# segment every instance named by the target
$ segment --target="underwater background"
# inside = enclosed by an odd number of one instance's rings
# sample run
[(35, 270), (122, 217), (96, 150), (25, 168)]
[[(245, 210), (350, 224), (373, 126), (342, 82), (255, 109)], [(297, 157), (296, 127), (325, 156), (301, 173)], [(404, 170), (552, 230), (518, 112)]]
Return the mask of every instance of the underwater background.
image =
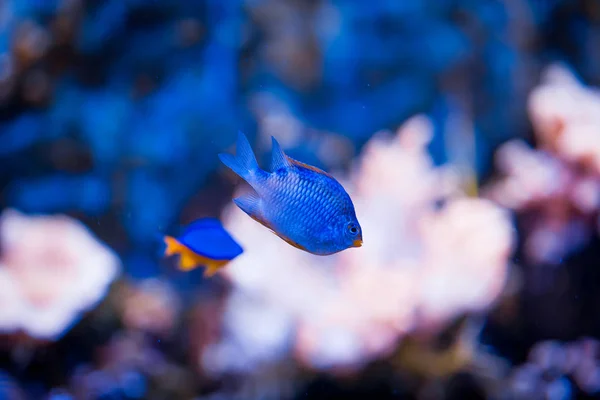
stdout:
[[(0, 399), (242, 399), (591, 399), (600, 397), (600, 89), (600, 3), (594, 0), (142, 0), (2, 0), (0, 8)], [(216, 154), (233, 150), (238, 130), (247, 134), (262, 166), (269, 164), (272, 135), (289, 156), (332, 173), (351, 194), (364, 235), (364, 246), (324, 258), (296, 250), (244, 214), (232, 202), (242, 182), (220, 163)], [(202, 268), (188, 272), (178, 270), (174, 259), (163, 257), (163, 235), (177, 235), (187, 224), (201, 217), (217, 217), (245, 250), (212, 279), (204, 278)]]

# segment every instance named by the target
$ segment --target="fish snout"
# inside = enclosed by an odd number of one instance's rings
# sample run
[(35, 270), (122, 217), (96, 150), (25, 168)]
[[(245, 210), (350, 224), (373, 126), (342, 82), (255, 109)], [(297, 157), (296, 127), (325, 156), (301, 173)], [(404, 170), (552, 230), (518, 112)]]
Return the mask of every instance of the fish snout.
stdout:
[(363, 243), (363, 242), (362, 238), (358, 238), (353, 241), (352, 247), (361, 247)]

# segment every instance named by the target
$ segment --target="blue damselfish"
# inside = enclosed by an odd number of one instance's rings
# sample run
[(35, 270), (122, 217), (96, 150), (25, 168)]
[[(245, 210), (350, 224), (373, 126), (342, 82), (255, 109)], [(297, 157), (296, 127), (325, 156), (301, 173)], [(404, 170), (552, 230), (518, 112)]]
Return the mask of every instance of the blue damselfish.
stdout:
[(276, 139), (272, 137), (272, 165), (271, 172), (264, 171), (259, 166), (246, 136), (239, 131), (236, 149), (236, 156), (225, 153), (218, 154), (221, 161), (250, 185), (255, 191), (234, 199), (235, 204), (248, 215), (272, 231), (287, 242), (295, 247), (316, 255), (330, 255), (352, 247), (360, 247), (363, 242), (361, 227), (357, 219), (351, 198), (339, 182), (322, 170), (295, 160), (285, 154)]
[(188, 225), (182, 234), (177, 238), (165, 236), (164, 240), (166, 245), (165, 256), (180, 254), (179, 269), (187, 271), (202, 265), (206, 267), (204, 275), (209, 276), (213, 275), (227, 264), (233, 259), (243, 253), (243, 249), (231, 236), (224, 228), (219, 220), (212, 218), (202, 218)]

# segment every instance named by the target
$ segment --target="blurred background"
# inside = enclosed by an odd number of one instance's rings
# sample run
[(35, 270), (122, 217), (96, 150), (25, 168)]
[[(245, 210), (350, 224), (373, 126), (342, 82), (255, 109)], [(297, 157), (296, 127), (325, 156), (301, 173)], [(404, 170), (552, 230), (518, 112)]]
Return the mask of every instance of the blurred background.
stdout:
[[(599, 395), (600, 275), (600, 222), (600, 3), (594, 0), (381, 0), (362, 2), (330, 0), (0, 0), (0, 399), (419, 399), (593, 399)], [(268, 167), (272, 135), (290, 156), (331, 172), (351, 194), (364, 232), (364, 246), (320, 258), (294, 249), (238, 210), (231, 201), (242, 182), (218, 162), (217, 153), (232, 150), (238, 129), (247, 134), (263, 167)], [(212, 279), (203, 278), (201, 269), (181, 273), (174, 260), (163, 257), (162, 235), (178, 235), (186, 224), (204, 216), (217, 217), (246, 251)]]

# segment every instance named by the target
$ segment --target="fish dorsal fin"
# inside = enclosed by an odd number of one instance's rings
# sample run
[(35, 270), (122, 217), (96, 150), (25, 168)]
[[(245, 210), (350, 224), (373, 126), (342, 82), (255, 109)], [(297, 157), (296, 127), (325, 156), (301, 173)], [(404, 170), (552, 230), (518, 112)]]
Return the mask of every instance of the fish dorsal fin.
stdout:
[(306, 164), (291, 158), (289, 156), (285, 156), (290, 164), (300, 168), (302, 168), (321, 174), (331, 178), (333, 178), (333, 176), (326, 172), (314, 166)]
[(271, 171), (274, 172), (280, 169), (285, 168), (289, 168), (295, 166), (309, 170), (332, 178), (332, 176), (326, 172), (316, 167), (303, 163), (292, 158), (286, 155), (277, 141), (273, 136), (272, 138), (272, 160)]
[(290, 168), (291, 164), (288, 158), (283, 151), (277, 140), (272, 136), (272, 156), (271, 171), (274, 172), (280, 169), (285, 168)]

